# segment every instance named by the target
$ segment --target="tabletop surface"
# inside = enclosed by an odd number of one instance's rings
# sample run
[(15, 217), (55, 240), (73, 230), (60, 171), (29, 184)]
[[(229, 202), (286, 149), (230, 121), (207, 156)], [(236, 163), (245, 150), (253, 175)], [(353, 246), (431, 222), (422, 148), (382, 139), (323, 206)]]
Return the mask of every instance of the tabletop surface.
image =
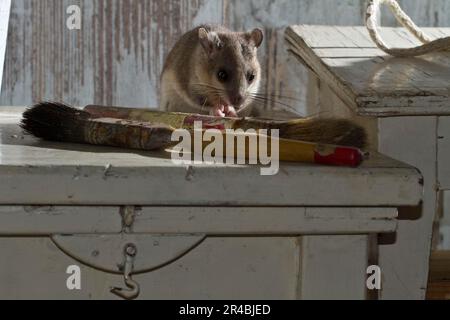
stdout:
[(195, 164), (175, 165), (166, 152), (146, 152), (77, 144), (68, 144), (44, 141), (23, 133), (18, 124), (21, 117), (21, 112), (0, 112), (0, 204), (63, 205), (180, 205), (273, 206), (380, 206), (415, 205), (421, 200), (422, 186), (422, 177), (415, 168), (375, 153), (358, 168), (340, 168), (307, 164), (281, 163), (279, 173), (274, 176), (261, 176), (259, 166), (249, 165)]
[[(290, 26), (286, 32), (286, 40), (291, 51), (333, 89), (337, 95), (359, 115), (378, 116), (423, 115), (450, 115), (450, 52), (440, 52), (412, 58), (400, 58), (392, 57), (379, 50), (372, 41), (365, 27), (344, 27), (304, 25)], [(391, 47), (412, 47), (422, 44), (402, 28), (382, 28), (381, 35)], [(450, 36), (450, 28), (424, 28), (426, 34), (434, 38)]]

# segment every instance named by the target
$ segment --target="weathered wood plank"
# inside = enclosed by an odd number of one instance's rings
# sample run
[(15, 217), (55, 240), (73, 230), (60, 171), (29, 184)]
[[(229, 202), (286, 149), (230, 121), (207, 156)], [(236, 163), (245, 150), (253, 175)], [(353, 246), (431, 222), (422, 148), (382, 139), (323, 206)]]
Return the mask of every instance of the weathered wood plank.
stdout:
[(438, 165), (438, 180), (440, 188), (446, 190), (450, 189), (450, 126), (450, 117), (438, 117), (438, 157), (437, 161)]
[[(204, 0), (173, 0), (169, 1), (127, 0), (120, 1), (92, 0), (18, 0), (12, 2), (10, 25), (3, 91), (0, 97), (0, 105), (28, 105), (42, 99), (59, 100), (75, 105), (83, 105), (91, 103), (143, 107), (157, 107), (160, 74), (164, 59), (176, 39), (193, 26), (210, 18), (215, 19), (221, 18), (222, 10), (221, 1), (214, 1), (207, 5)], [(66, 9), (71, 5), (78, 5), (81, 10), (82, 23), (81, 30), (69, 30), (66, 26)]]
[[(335, 91), (337, 95), (359, 115), (383, 116), (402, 115), (450, 115), (450, 53), (436, 53), (416, 58), (396, 58), (388, 57), (374, 46), (365, 47), (370, 39), (365, 28), (345, 27), (301, 26), (293, 26), (287, 29), (286, 38), (293, 53), (298, 55), (324, 81)], [(416, 41), (402, 29), (387, 28), (382, 32), (387, 42), (402, 47), (417, 45)], [(434, 35), (438, 31), (449, 37), (450, 29), (429, 29)], [(364, 33), (366, 38), (362, 37)]]
[[(377, 48), (376, 44), (371, 40), (368, 31), (363, 27), (341, 26), (315, 25), (295, 25), (290, 27), (292, 30), (304, 39), (307, 45), (315, 49), (322, 48)], [(408, 46), (408, 47), (420, 45), (422, 43), (418, 40), (405, 29), (396, 27), (383, 27), (381, 30), (381, 35), (386, 42), (394, 46), (399, 47)], [(422, 28), (426, 33), (437, 38), (438, 37), (450, 36), (450, 28)]]
[(31, 236), (61, 234), (75, 234), (86, 233), (90, 234), (101, 233), (119, 233), (122, 229), (122, 220), (119, 207), (78, 207), (74, 206), (66, 207), (42, 206), (0, 206), (0, 236)]
[[(300, 252), (296, 238), (288, 237), (212, 237), (206, 239), (201, 245), (181, 258), (163, 268), (151, 272), (132, 276), (140, 284), (141, 290), (140, 299), (196, 299), (205, 300), (212, 299), (225, 300), (242, 299), (246, 300), (253, 299), (295, 299), (296, 277)], [(66, 299), (70, 300), (87, 299), (120, 299), (109, 292), (112, 286), (123, 287), (123, 276), (112, 274), (86, 266), (60, 251), (49, 238), (7, 238), (0, 238), (0, 251), (4, 257), (0, 260), (0, 299)], [(82, 280), (82, 290), (67, 290), (66, 283), (68, 275), (65, 271), (69, 265), (80, 265)], [(143, 249), (137, 255), (147, 254)]]
[[(345, 104), (354, 108), (354, 100), (356, 95), (349, 86), (343, 84), (337, 76), (327, 68), (321, 59), (317, 56), (312, 48), (306, 44), (304, 38), (298, 37), (296, 25), (286, 29), (286, 40), (291, 51), (295, 55), (311, 69), (317, 76), (320, 79), (326, 83), (335, 91)], [(322, 67), (313, 67), (319, 65)]]
[(424, 177), (424, 187), (423, 202), (417, 210), (400, 210), (400, 220), (395, 238), (386, 237), (381, 239), (379, 264), (383, 271), (383, 284), (381, 294), (382, 299), (424, 299), (426, 291), (429, 257), (431, 248), (432, 228), (437, 209), (437, 136), (437, 117), (414, 117), (403, 117), (383, 118), (379, 120), (379, 150), (385, 154), (413, 165), (421, 171)]
[(307, 300), (312, 299), (333, 299), (344, 300), (349, 299), (353, 300), (357, 299), (362, 300), (366, 299), (367, 295), (366, 280), (366, 271), (369, 259), (369, 237), (364, 235), (358, 236), (343, 236), (306, 236), (301, 238), (301, 248), (302, 250), (299, 285), (299, 298)]
[[(328, 25), (362, 25), (366, 0), (337, 1), (333, 0), (285, 0), (281, 1), (261, 0), (240, 1), (236, 0), (76, 0), (14, 0), (12, 10), (6, 64), (5, 82), (0, 97), (0, 105), (28, 105), (41, 99), (60, 100), (76, 105), (96, 103), (145, 107), (156, 107), (158, 103), (158, 80), (164, 58), (173, 43), (180, 34), (198, 24), (207, 22), (222, 23), (236, 30), (243, 30), (259, 27), (264, 28), (266, 40), (260, 54), (264, 72), (262, 89), (271, 99), (256, 106), (266, 111), (274, 109), (289, 109), (298, 114), (306, 114), (308, 74), (302, 66), (294, 63), (295, 59), (286, 53), (283, 37), (284, 28), (290, 25), (301, 23)], [(402, 6), (419, 26), (446, 26), (450, 20), (447, 0), (437, 0), (430, 2), (413, 0), (401, 2)], [(67, 5), (81, 5), (83, 22), (81, 31), (70, 31), (65, 28)], [(395, 26), (396, 22), (390, 13), (383, 11), (383, 25)], [(365, 46), (369, 45), (357, 28), (352, 37), (366, 42)]]
[[(136, 214), (131, 234), (195, 234), (218, 235), (267, 235), (336, 234), (386, 233), (395, 231), (397, 212), (396, 208), (277, 208), (199, 207), (141, 207), (136, 209)], [(117, 206), (113, 207), (55, 206), (42, 207), (38, 206), (0, 206), (0, 236), (32, 236), (62, 234), (116, 234), (122, 232), (122, 223), (121, 208)]]
[(182, 207), (161, 208), (153, 207), (145, 207), (137, 213), (133, 233), (199, 233), (213, 235), (237, 235), (241, 234), (256, 235), (267, 235), (334, 234), (350, 234), (395, 232), (397, 209), (393, 208), (267, 208), (216, 208)]
[(434, 227), (435, 227), (435, 232), (433, 236), (433, 240), (434, 250), (445, 250), (450, 251), (450, 189), (446, 189), (441, 191), (439, 205), (441, 206), (440, 210), (439, 215), (436, 219)]
[(7, 0), (3, 1), (0, 1), (0, 90), (2, 86), (3, 73), (6, 47), (6, 43), (8, 31), (8, 26), (11, 0)]
[(329, 58), (333, 59), (338, 58), (342, 59), (365, 58), (369, 58), (373, 59), (375, 57), (388, 57), (384, 52), (377, 48), (336, 48), (321, 48), (315, 49), (315, 53), (321, 58)]

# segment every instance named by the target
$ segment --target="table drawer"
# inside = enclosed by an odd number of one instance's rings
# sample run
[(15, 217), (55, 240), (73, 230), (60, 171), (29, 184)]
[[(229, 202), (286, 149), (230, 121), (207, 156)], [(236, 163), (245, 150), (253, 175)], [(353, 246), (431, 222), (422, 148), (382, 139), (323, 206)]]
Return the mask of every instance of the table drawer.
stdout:
[[(212, 237), (206, 239), (196, 248), (169, 265), (151, 272), (136, 275), (132, 278), (139, 283), (141, 292), (139, 298), (144, 299), (294, 299), (296, 295), (300, 253), (299, 244), (296, 237), (273, 237), (269, 238), (253, 237)], [(124, 287), (122, 276), (108, 273), (85, 266), (62, 252), (49, 238), (0, 238), (0, 250), (2, 257), (0, 264), (0, 299), (113, 299), (117, 297), (109, 292), (111, 286)], [(70, 275), (65, 272), (71, 264), (81, 267), (81, 290), (68, 290), (66, 282)]]
[[(366, 270), (374, 252), (372, 244), (376, 234), (395, 232), (396, 224), (396, 208), (272, 207), (169, 207), (109, 206), (101, 207), (79, 206), (0, 206), (0, 299), (24, 298), (95, 299), (108, 299), (116, 297), (109, 292), (111, 287), (123, 287), (128, 257), (126, 248), (133, 247), (131, 274), (140, 289), (139, 298), (148, 299), (329, 299), (366, 299)], [(81, 290), (68, 290), (67, 282), (72, 275), (65, 271), (74, 266), (80, 271), (78, 277)]]

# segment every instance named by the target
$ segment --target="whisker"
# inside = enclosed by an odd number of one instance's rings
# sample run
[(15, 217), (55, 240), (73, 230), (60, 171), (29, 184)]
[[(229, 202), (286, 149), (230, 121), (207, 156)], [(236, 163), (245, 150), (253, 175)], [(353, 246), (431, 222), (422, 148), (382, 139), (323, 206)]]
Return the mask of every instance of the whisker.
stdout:
[[(258, 92), (256, 93), (251, 93), (246, 96), (250, 98), (255, 101), (258, 100), (259, 104), (264, 106), (277, 105), (282, 106), (291, 110), (296, 110), (295, 107), (285, 102), (280, 101), (280, 99), (284, 99), (294, 101), (300, 101), (299, 99), (292, 97), (282, 95), (274, 94), (267, 94)], [(206, 95), (212, 95), (218, 98), (220, 103), (223, 99), (223, 95), (224, 96), (228, 94), (224, 90), (213, 85), (199, 82), (190, 84), (194, 87), (194, 92), (199, 94)], [(206, 102), (202, 107), (202, 111), (205, 106), (206, 106)], [(248, 107), (248, 105), (242, 109), (243, 110)]]
[(197, 86), (213, 89), (219, 91), (224, 91), (223, 89), (216, 87), (212, 85), (200, 83), (194, 83), (191, 85)]
[(201, 107), (201, 111), (202, 113), (207, 103), (207, 100), (209, 99), (205, 98), (205, 101)]
[(250, 109), (253, 105), (254, 104), (250, 103), (248, 104), (244, 107), (237, 110), (236, 111), (238, 114), (248, 109), (249, 107)]
[(249, 94), (249, 96), (254, 98), (266, 100), (272, 102), (278, 102), (283, 103), (283, 102), (275, 98), (270, 97), (266, 96), (260, 95)]
[(268, 97), (266, 96), (273, 98), (278, 98), (290, 100), (301, 102), (303, 100), (294, 97), (281, 95), (273, 94), (267, 94), (258, 92), (254, 94), (263, 97)]
[(254, 99), (254, 100), (258, 100), (264, 102), (268, 102), (273, 105), (273, 104), (277, 104), (291, 109), (293, 110), (297, 110), (293, 106), (286, 103), (281, 102), (276, 100), (270, 99), (266, 97), (262, 97), (250, 95), (250, 97)]
[(210, 92), (224, 93), (224, 91), (220, 89), (212, 87), (204, 86), (205, 87), (200, 89), (198, 88), (194, 89), (195, 91)]

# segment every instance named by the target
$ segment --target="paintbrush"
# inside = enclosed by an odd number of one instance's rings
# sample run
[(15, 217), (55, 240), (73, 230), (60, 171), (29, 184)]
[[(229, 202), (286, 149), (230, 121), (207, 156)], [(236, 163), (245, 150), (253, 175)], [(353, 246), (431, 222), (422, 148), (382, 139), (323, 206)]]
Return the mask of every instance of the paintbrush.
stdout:
[(124, 120), (125, 119), (103, 118), (93, 119), (89, 113), (60, 103), (45, 102), (36, 105), (30, 108), (23, 113), (23, 118), (21, 122), (21, 126), (25, 131), (45, 140), (74, 143), (83, 143), (128, 148), (148, 150), (155, 150), (163, 148), (171, 143), (171, 136), (174, 129), (168, 126), (160, 125), (153, 125), (148, 122)]
[(328, 118), (303, 118), (284, 121), (274, 120), (268, 120), (252, 118), (223, 118), (197, 114), (175, 113), (152, 110), (118, 107), (109, 107), (94, 105), (88, 105), (83, 109), (95, 117), (109, 117), (141, 121), (147, 121), (156, 124), (168, 125), (175, 128), (192, 129), (195, 121), (201, 121), (203, 125), (203, 129), (241, 129), (245, 130), (252, 129), (278, 129), (280, 138), (312, 142), (317, 143), (334, 145), (349, 146), (359, 148), (365, 148), (367, 143), (367, 134), (364, 128), (347, 119)]
[[(174, 147), (179, 141), (172, 141), (172, 134), (177, 129), (166, 124), (153, 124), (149, 122), (126, 119), (112, 118), (110, 114), (103, 117), (59, 103), (44, 102), (36, 105), (24, 112), (21, 127), (27, 132), (39, 138), (54, 141), (91, 144), (145, 150), (154, 150)], [(275, 139), (279, 146), (279, 161), (303, 162), (342, 166), (358, 166), (362, 160), (362, 154), (360, 150), (352, 147), (325, 145), (288, 139)], [(225, 145), (228, 138), (238, 140), (243, 134), (246, 138), (244, 150), (239, 154), (243, 154), (245, 159), (250, 159), (249, 148), (249, 142), (253, 134), (239, 133), (229, 133), (221, 131)], [(217, 150), (219, 155), (224, 157), (228, 156), (225, 149)], [(271, 150), (273, 140), (267, 137), (267, 149)], [(206, 141), (202, 141), (201, 153), (210, 144)], [(195, 144), (195, 131), (191, 129), (191, 136)], [(238, 155), (238, 145), (235, 146), (233, 155)], [(265, 138), (264, 135), (257, 134), (257, 140)], [(161, 112), (158, 116), (165, 116)], [(205, 130), (200, 130), (203, 135)]]

